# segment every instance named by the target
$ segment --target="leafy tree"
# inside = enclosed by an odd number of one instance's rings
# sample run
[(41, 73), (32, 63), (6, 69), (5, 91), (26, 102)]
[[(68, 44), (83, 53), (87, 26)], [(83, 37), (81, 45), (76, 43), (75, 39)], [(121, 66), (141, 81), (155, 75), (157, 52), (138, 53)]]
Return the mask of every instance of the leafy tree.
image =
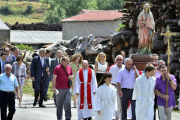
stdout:
[(16, 47), (21, 50), (26, 50), (35, 51), (32, 46), (30, 46), (22, 44), (17, 45), (19, 44), (15, 44)]
[(124, 3), (123, 0), (96, 0), (98, 9), (101, 10), (116, 10), (122, 8)]

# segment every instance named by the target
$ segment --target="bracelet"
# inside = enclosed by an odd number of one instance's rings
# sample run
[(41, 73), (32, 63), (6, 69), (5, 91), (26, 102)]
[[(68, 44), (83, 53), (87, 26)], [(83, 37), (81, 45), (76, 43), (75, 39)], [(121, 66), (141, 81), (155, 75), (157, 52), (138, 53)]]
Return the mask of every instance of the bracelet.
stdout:
[(163, 94), (162, 93), (161, 98), (163, 98)]

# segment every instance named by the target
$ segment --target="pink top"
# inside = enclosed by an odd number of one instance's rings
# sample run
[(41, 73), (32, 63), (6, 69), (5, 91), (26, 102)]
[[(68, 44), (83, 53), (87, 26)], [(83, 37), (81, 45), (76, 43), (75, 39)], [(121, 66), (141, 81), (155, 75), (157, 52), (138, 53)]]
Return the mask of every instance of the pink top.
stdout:
[[(53, 74), (56, 75), (57, 75), (55, 86), (56, 89), (65, 89), (72, 88), (68, 86), (68, 78), (62, 66), (63, 65), (59, 65), (55, 67)], [(68, 75), (72, 75), (73, 73), (72, 74), (72, 69), (70, 65), (68, 65), (65, 69)]]

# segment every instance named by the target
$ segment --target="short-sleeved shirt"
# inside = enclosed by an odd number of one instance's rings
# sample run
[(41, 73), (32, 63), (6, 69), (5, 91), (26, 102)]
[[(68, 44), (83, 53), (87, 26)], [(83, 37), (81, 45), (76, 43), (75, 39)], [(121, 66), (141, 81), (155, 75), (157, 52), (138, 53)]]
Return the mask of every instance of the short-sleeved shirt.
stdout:
[[(68, 86), (68, 78), (62, 66), (63, 65), (59, 65), (55, 67), (53, 74), (56, 75), (57, 75), (55, 86), (56, 89), (65, 89), (72, 88)], [(73, 75), (71, 66), (69, 64), (66, 68), (64, 67), (68, 75), (69, 77), (69, 75)]]
[[(156, 84), (155, 89), (156, 89), (160, 92), (165, 95), (166, 93), (166, 83), (167, 79), (166, 78), (164, 82), (163, 79), (161, 75), (160, 76), (156, 78)], [(168, 86), (168, 92), (169, 98), (168, 103), (168, 107), (175, 106), (175, 98), (174, 91), (171, 86), (170, 83), (171, 82), (167, 82), (169, 83)], [(159, 106), (163, 106), (166, 107), (166, 100), (158, 96), (157, 97), (157, 103)], [(170, 75), (173, 82), (177, 85), (177, 83), (175, 77), (176, 76)]]
[(116, 65), (112, 66), (109, 71), (109, 73), (113, 74), (112, 75), (112, 79), (111, 83), (113, 84), (117, 84), (116, 81), (118, 74), (121, 70), (125, 68), (125, 65), (122, 64), (122, 67), (120, 68)]
[(18, 87), (18, 83), (16, 78), (15, 75), (11, 74), (10, 74), (9, 78), (6, 74), (7, 73), (2, 73), (4, 74), (0, 74), (0, 90), (3, 91), (13, 92), (15, 89), (15, 87)]
[[(133, 69), (131, 68), (129, 72), (126, 68), (125, 66), (125, 68), (121, 70), (118, 74), (116, 81), (117, 83), (121, 83), (121, 88), (134, 89), (134, 87), (136, 79), (135, 73)], [(139, 73), (136, 69), (138, 76), (139, 74)]]

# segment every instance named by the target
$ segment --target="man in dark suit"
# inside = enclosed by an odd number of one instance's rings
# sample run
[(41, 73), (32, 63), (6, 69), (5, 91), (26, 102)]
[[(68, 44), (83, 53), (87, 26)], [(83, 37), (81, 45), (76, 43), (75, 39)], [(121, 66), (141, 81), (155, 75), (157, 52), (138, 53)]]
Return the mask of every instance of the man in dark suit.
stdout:
[(36, 106), (37, 100), (40, 92), (40, 96), (39, 107), (47, 107), (43, 105), (43, 100), (45, 93), (46, 81), (48, 76), (47, 72), (49, 71), (47, 60), (47, 58), (45, 58), (45, 49), (43, 48), (42, 47), (39, 51), (39, 56), (34, 57), (31, 64), (31, 73), (30, 71), (31, 75), (32, 81), (36, 81), (34, 82), (35, 84), (35, 99), (33, 105), (34, 106)]
[[(63, 53), (61, 50), (57, 50), (56, 53), (56, 58), (52, 59), (51, 61), (50, 74), (50, 81), (54, 80), (53, 79), (53, 73), (54, 69), (57, 65), (61, 64), (62, 61), (61, 61)], [(56, 97), (55, 99), (56, 95), (54, 93), (54, 101), (56, 105), (56, 99), (55, 101)]]
[(1, 67), (0, 72), (0, 74), (5, 72), (5, 69), (4, 68), (6, 64), (8, 64), (10, 63), (6, 60), (7, 54), (6, 52), (2, 52), (1, 54), (0, 65), (0, 69)]
[(7, 46), (4, 50), (7, 54), (6, 60), (12, 65), (14, 61), (15, 62), (16, 61), (13, 55), (10, 54), (10, 50)]

